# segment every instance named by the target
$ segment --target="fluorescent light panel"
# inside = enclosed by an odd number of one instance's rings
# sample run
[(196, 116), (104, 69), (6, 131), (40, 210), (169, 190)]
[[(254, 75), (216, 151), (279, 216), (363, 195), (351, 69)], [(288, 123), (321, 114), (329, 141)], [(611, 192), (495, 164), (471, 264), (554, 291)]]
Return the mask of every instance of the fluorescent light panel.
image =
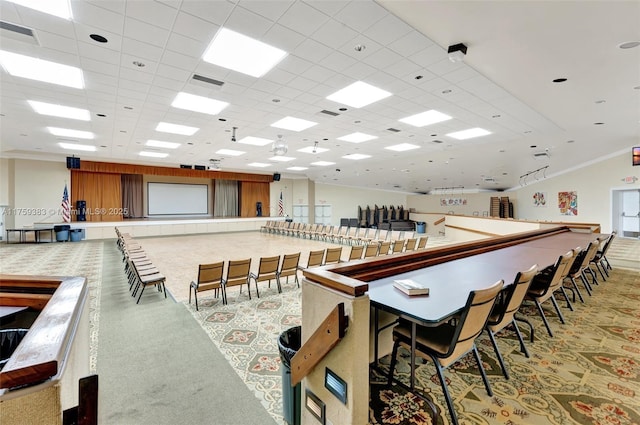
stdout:
[(253, 163), (249, 163), (248, 166), (257, 167), (261, 168), (270, 166), (272, 164), (264, 163), (255, 162)]
[(386, 147), (384, 148), (389, 150), (401, 152), (416, 149), (418, 149), (420, 146), (408, 143), (401, 143), (403, 144), (399, 144)]
[(163, 122), (160, 122), (157, 126), (155, 130), (161, 132), (190, 136), (196, 133), (199, 129), (199, 128)]
[(83, 71), (79, 68), (10, 52), (2, 50), (0, 50), (0, 64), (10, 75), (23, 78), (80, 89), (84, 89)]
[(317, 125), (317, 123), (289, 116), (288, 116), (270, 125), (273, 127), (285, 129), (298, 132), (309, 128), (313, 126)]
[(61, 147), (61, 148), (69, 150), (82, 151), (96, 151), (96, 147), (91, 145), (64, 143), (61, 142), (57, 144)]
[(140, 157), (141, 156), (159, 158), (166, 158), (168, 155), (168, 153), (153, 152), (147, 151), (143, 151), (139, 152)]
[(239, 156), (244, 154), (247, 152), (242, 151), (227, 149), (221, 149), (217, 151), (214, 153), (221, 155), (235, 156)]
[(335, 163), (336, 162), (324, 161), (317, 161), (312, 163), (311, 164), (311, 165), (320, 166), (325, 166), (334, 165)]
[(465, 130), (446, 134), (446, 136), (456, 139), (460, 140), (464, 140), (468, 139), (487, 135), (492, 133), (487, 130), (480, 128), (473, 128)]
[(35, 112), (39, 114), (86, 121), (90, 121), (90, 114), (89, 110), (47, 103), (36, 101), (28, 100), (29, 105), (33, 108)]
[(306, 170), (309, 168), (307, 167), (298, 166), (294, 166), (292, 167), (288, 167), (287, 170), (294, 171), (301, 171)]
[(358, 81), (328, 96), (327, 99), (335, 102), (356, 108), (360, 108), (385, 98), (391, 96), (391, 93), (361, 81)]
[(69, 0), (7, 0), (13, 3), (45, 13), (59, 17), (68, 20), (72, 20), (72, 12)]
[(203, 56), (204, 61), (254, 77), (260, 77), (264, 75), (283, 59), (287, 54), (287, 52), (247, 36), (225, 28), (221, 28), (212, 41)]
[(286, 162), (291, 161), (296, 159), (294, 157), (280, 156), (274, 156), (270, 158), (268, 160), (282, 162)]
[(447, 121), (453, 118), (450, 116), (435, 110), (430, 110), (424, 112), (400, 119), (399, 121), (409, 124), (416, 127), (422, 127), (440, 122)]
[(219, 113), (229, 105), (229, 103), (210, 98), (191, 94), (184, 92), (179, 92), (172, 103), (172, 107), (213, 115), (215, 115)]
[(170, 142), (154, 140), (147, 140), (146, 144), (145, 145), (147, 146), (161, 148), (175, 149), (182, 145), (179, 143)]
[(359, 160), (369, 158), (371, 157), (371, 155), (361, 154), (349, 154), (341, 157), (345, 159), (355, 160)]
[(47, 130), (52, 134), (56, 136), (63, 137), (68, 137), (84, 139), (94, 139), (95, 135), (92, 132), (61, 128), (53, 127), (47, 127)]
[(237, 141), (237, 143), (252, 145), (257, 146), (265, 146), (273, 142), (273, 140), (262, 138), (250, 136), (247, 136)]
[(307, 153), (312, 154), (318, 154), (329, 151), (329, 149), (325, 148), (316, 147), (310, 146), (311, 147), (307, 147), (300, 149), (296, 150), (299, 152)]
[(351, 134), (339, 137), (336, 139), (340, 140), (353, 143), (360, 143), (375, 139), (377, 138), (377, 136), (369, 135), (364, 133), (358, 132), (356, 132)]

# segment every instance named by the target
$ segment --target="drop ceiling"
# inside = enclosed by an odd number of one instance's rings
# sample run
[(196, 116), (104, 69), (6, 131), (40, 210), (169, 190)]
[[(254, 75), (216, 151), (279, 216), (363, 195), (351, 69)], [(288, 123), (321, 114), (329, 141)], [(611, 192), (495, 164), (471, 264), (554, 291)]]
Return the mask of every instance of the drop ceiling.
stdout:
[[(66, 20), (4, 1), (0, 1), (0, 20), (33, 30), (33, 37), (0, 30), (0, 49), (83, 69), (85, 89), (76, 89), (15, 77), (0, 69), (0, 153), (1, 157), (59, 160), (76, 153), (81, 159), (178, 167), (182, 164), (216, 166), (223, 170), (282, 174), (283, 178), (307, 178), (322, 183), (414, 193), (453, 187), (466, 190), (500, 190), (520, 187), (523, 175), (542, 168), (528, 179), (543, 179), (640, 146), (640, 47), (621, 49), (621, 43), (640, 40), (640, 3), (631, 1), (553, 2), (525, 1), (270, 1), (150, 1), (71, 1), (73, 19)], [(262, 77), (256, 78), (202, 61), (202, 55), (222, 26), (288, 52), (286, 57)], [(391, 96), (357, 109), (326, 98), (358, 80), (390, 92)], [(170, 106), (179, 91), (230, 103), (215, 116)], [(35, 114), (27, 99), (90, 110), (91, 120), (84, 122)], [(247, 136), (277, 140), (279, 134), (288, 146), (287, 161), (272, 160), (272, 145), (254, 146), (231, 141), (234, 127), (237, 141)], [(453, 119), (417, 128), (399, 120), (429, 110), (437, 110)], [(289, 116), (318, 123), (300, 132), (273, 128), (272, 123)], [(156, 132), (159, 121), (200, 128), (192, 137)], [(95, 139), (86, 141), (50, 134), (47, 126), (94, 132)], [(458, 141), (446, 134), (477, 127), (490, 131), (490, 135)], [(469, 47), (463, 62), (453, 63), (447, 57), (447, 46), (459, 43)], [(96, 145), (96, 152), (74, 152), (60, 148), (58, 142)], [(357, 144), (338, 139), (352, 133), (365, 133), (376, 138)], [(181, 144), (177, 149), (145, 147), (147, 139)], [(139, 156), (142, 150), (169, 153), (165, 159)], [(419, 146), (409, 151), (392, 151), (388, 147), (403, 144)], [(215, 153), (221, 149), (246, 152), (238, 156)], [(92, 33), (105, 37), (106, 44), (92, 40)], [(262, 168), (251, 167), (251, 163), (269, 164)], [(323, 161), (332, 165), (311, 165)]]

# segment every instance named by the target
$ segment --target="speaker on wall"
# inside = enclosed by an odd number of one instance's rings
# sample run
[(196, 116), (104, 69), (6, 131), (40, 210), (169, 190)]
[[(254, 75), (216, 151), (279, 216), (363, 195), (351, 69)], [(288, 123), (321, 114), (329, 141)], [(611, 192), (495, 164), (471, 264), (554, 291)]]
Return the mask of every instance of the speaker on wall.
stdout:
[(280, 173), (274, 173), (273, 178), (274, 181), (280, 181), (281, 175)]
[(80, 158), (76, 157), (67, 157), (66, 160), (66, 165), (68, 169), (80, 169)]
[(195, 164), (194, 169), (199, 170), (206, 170), (206, 166), (202, 165), (196, 165)]
[(185, 169), (192, 169), (192, 165), (181, 164), (180, 167), (180, 168)]

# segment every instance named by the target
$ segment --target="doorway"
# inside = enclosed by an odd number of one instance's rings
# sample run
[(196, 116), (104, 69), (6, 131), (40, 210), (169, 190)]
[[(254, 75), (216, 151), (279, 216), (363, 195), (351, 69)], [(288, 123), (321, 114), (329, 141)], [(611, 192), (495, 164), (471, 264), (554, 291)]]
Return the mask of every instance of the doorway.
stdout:
[(629, 190), (614, 190), (612, 199), (613, 205), (612, 211), (613, 215), (613, 229), (619, 229), (618, 235), (621, 237), (638, 239), (640, 236), (640, 189), (631, 189)]

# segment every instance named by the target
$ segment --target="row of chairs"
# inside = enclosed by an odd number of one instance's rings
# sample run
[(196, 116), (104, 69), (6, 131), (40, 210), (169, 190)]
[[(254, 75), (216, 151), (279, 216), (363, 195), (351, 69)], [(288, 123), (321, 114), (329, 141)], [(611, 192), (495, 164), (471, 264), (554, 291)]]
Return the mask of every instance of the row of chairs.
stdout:
[(270, 288), (272, 280), (276, 282), (278, 293), (282, 292), (281, 278), (286, 278), (287, 284), (291, 275), (295, 278), (295, 283), (299, 286), (297, 274), (301, 252), (298, 253), (265, 257), (261, 257), (257, 272), (251, 272), (251, 258), (240, 260), (228, 260), (225, 273), (225, 261), (208, 264), (199, 264), (198, 278), (190, 283), (189, 294), (189, 303), (191, 303), (191, 294), (193, 293), (195, 300), (196, 310), (199, 310), (197, 294), (204, 291), (213, 290), (216, 298), (222, 297), (223, 304), (227, 305), (227, 288), (240, 285), (239, 292), (241, 294), (243, 285), (247, 286), (248, 296), (251, 300), (251, 293), (250, 284), (252, 279), (255, 283), (256, 296), (260, 297), (258, 283), (267, 281)]
[(136, 304), (138, 304), (146, 287), (149, 286), (155, 286), (159, 292), (163, 292), (165, 297), (167, 297), (165, 284), (166, 280), (165, 276), (161, 274), (159, 270), (142, 248), (140, 244), (129, 234), (123, 233), (116, 227), (115, 229), (117, 236), (117, 244), (122, 254), (124, 265), (124, 269), (127, 276), (132, 297), (137, 297)]
[(416, 238), (417, 234), (415, 231), (402, 231), (342, 225), (338, 226), (318, 224), (308, 224), (299, 222), (277, 221), (267, 221), (265, 225), (261, 227), (261, 231), (274, 234), (299, 237), (304, 239), (317, 240), (334, 243), (353, 245), (364, 244), (372, 242), (383, 242), (388, 241), (393, 242), (397, 240)]
[[(443, 372), (447, 368), (459, 360), (466, 354), (472, 351), (488, 395), (493, 395), (475, 343), (476, 339), (486, 330), (505, 378), (509, 380), (509, 374), (495, 339), (499, 332), (509, 326), (513, 327), (519, 340), (521, 352), (528, 358), (530, 356), (516, 321), (523, 321), (530, 325), (531, 331), (530, 336), (533, 343), (534, 328), (528, 320), (517, 314), (526, 301), (534, 301), (551, 338), (553, 334), (545, 317), (541, 304), (547, 300), (551, 300), (562, 323), (564, 320), (553, 294), (558, 290), (562, 291), (569, 306), (571, 305), (562, 283), (570, 280), (572, 286), (567, 288), (577, 291), (574, 279), (578, 276), (583, 280), (585, 287), (591, 287), (587, 279), (587, 273), (592, 277), (591, 284), (597, 284), (596, 274), (592, 267), (597, 269), (604, 281), (612, 267), (605, 255), (615, 235), (615, 232), (605, 239), (593, 241), (587, 249), (583, 250), (576, 249), (560, 256), (554, 265), (547, 270), (538, 271), (538, 265), (533, 265), (529, 270), (518, 272), (512, 284), (505, 286), (502, 280), (485, 289), (471, 292), (461, 314), (453, 320), (436, 327), (427, 328), (417, 325), (415, 353), (434, 362), (450, 415), (454, 424), (459, 424)], [(399, 345), (411, 351), (412, 341), (412, 323), (401, 318), (393, 330), (394, 342), (387, 383), (391, 386)]]

